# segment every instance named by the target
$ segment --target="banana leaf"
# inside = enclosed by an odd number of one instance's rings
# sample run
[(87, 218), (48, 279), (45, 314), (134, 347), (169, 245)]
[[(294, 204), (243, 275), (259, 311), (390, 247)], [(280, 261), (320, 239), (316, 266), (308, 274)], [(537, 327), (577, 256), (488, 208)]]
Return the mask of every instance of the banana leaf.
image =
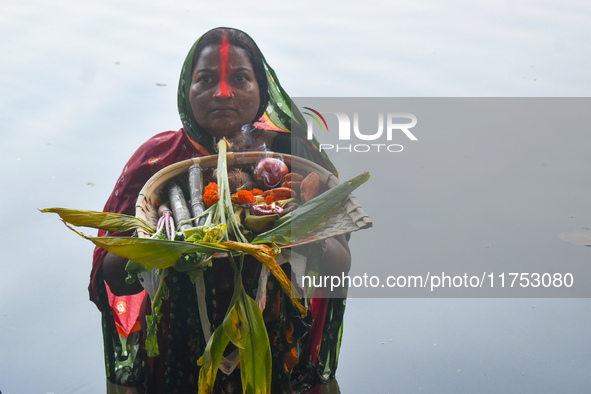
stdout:
[(81, 226), (107, 230), (115, 232), (122, 232), (139, 228), (144, 230), (151, 234), (156, 230), (142, 220), (133, 216), (121, 214), (100, 212), (85, 210), (79, 210), (63, 208), (47, 208), (40, 211), (43, 213), (56, 213), (61, 217), (63, 221), (71, 224), (75, 226)]
[(215, 244), (198, 244), (179, 241), (172, 241), (147, 238), (119, 237), (95, 237), (86, 235), (68, 226), (73, 231), (97, 245), (116, 255), (123, 257), (143, 265), (148, 269), (162, 269), (174, 266), (181, 256), (185, 254), (196, 253), (205, 253), (212, 254), (222, 252), (228, 252), (230, 248)]
[(252, 244), (273, 243), (280, 245), (289, 245), (306, 238), (308, 232), (318, 224), (328, 219), (334, 212), (347, 198), (350, 193), (369, 179), (369, 173), (365, 172), (350, 180), (342, 183), (330, 189), (309, 201), (290, 213), (288, 219), (280, 221), (279, 225), (268, 231), (259, 235), (251, 242)]

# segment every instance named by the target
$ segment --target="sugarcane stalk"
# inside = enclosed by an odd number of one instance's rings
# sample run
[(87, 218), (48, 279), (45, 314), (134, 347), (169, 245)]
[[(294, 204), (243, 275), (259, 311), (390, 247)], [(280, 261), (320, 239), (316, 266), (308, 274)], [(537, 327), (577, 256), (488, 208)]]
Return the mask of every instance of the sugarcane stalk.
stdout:
[[(170, 181), (167, 186), (168, 189), (169, 203), (171, 207), (174, 219), (176, 223), (180, 223), (191, 219), (190, 213), (182, 190), (180, 186), (174, 182)], [(180, 225), (180, 231), (186, 230), (192, 227), (190, 223)]]
[[(194, 218), (199, 216), (206, 210), (205, 205), (203, 201), (203, 174), (201, 166), (198, 164), (193, 164), (189, 169), (189, 177), (190, 199), (191, 210)], [(203, 226), (206, 220), (206, 217), (203, 217), (196, 219), (196, 226)]]

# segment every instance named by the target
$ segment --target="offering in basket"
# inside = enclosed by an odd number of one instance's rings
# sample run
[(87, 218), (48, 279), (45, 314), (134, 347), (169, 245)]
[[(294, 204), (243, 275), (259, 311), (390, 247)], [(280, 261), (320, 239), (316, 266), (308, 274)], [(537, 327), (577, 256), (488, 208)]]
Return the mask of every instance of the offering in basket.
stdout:
[[(227, 153), (228, 186), (236, 223), (247, 242), (260, 243), (272, 241), (269, 235), (261, 237), (260, 235), (284, 223), (291, 213), (296, 216), (291, 222), (291, 227), (302, 225), (315, 219), (309, 215), (298, 219), (298, 209), (341, 183), (332, 173), (312, 162), (295, 156), (257, 152)], [(136, 217), (143, 220), (151, 226), (156, 228), (161, 212), (173, 211), (176, 223), (187, 229), (206, 224), (208, 216), (202, 214), (219, 200), (212, 200), (212, 195), (219, 199), (218, 156), (206, 156), (176, 163), (161, 170), (148, 181), (140, 192), (136, 208)], [(370, 227), (372, 222), (355, 197), (349, 194), (343, 201), (338, 201), (337, 208), (324, 217), (302, 236), (301, 232), (294, 233), (289, 241), (283, 237), (276, 237), (275, 242), (281, 247), (312, 242)], [(150, 237), (147, 232), (139, 229), (139, 237)]]

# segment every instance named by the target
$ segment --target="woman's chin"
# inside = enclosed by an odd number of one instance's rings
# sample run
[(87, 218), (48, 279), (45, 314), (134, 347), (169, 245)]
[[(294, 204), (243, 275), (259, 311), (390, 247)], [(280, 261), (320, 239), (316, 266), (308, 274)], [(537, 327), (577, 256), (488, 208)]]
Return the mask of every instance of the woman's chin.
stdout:
[(208, 130), (208, 133), (217, 139), (223, 139), (221, 138), (231, 139), (241, 134), (242, 126), (244, 125), (228, 124), (223, 125), (218, 125), (212, 130)]

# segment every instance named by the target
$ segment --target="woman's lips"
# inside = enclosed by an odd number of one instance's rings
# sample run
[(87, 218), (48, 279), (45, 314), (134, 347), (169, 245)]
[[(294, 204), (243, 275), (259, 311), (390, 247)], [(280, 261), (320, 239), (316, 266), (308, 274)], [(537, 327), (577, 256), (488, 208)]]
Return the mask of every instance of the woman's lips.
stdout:
[(231, 107), (218, 107), (211, 109), (211, 111), (209, 112), (216, 113), (224, 113), (237, 112), (237, 110), (235, 108)]

